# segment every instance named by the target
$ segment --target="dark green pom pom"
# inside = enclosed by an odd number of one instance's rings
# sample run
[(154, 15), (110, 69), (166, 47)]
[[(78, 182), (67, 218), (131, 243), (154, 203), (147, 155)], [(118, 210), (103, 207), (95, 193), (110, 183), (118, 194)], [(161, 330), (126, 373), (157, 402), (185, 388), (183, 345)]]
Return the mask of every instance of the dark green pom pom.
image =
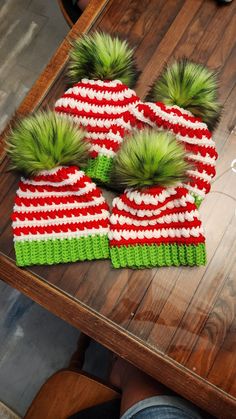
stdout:
[(28, 175), (32, 175), (42, 170), (48, 170), (61, 165), (77, 165), (81, 167), (86, 163), (88, 156), (88, 144), (84, 139), (85, 134), (67, 119), (52, 112), (40, 112), (33, 116), (29, 116), (19, 122), (15, 128), (11, 132), (7, 140), (6, 147), (7, 152), (11, 160), (11, 168), (21, 171)]
[(206, 123), (210, 129), (213, 129), (218, 121), (221, 113), (221, 105), (219, 104), (217, 95), (218, 87), (217, 76), (215, 72), (200, 64), (195, 63), (185, 59), (176, 61), (166, 67), (161, 75), (154, 84), (148, 97), (151, 101), (158, 102), (162, 102), (168, 105), (177, 105), (189, 111), (194, 115), (201, 118)]
[(122, 41), (117, 37), (113, 37), (104, 33), (96, 32), (90, 35), (86, 34), (74, 41), (70, 54), (69, 70), (68, 73), (73, 83), (79, 82), (82, 78), (105, 80), (113, 80), (118, 79), (131, 88), (135, 84), (136, 78), (136, 74), (133, 53), (133, 49), (129, 47), (126, 41)]
[(175, 138), (172, 134), (165, 132), (161, 132), (146, 129), (130, 136), (123, 142), (121, 147), (114, 160), (112, 178), (114, 186), (118, 188), (139, 188), (152, 186), (170, 187), (187, 179), (186, 171), (190, 168), (185, 160), (186, 155), (183, 147)]

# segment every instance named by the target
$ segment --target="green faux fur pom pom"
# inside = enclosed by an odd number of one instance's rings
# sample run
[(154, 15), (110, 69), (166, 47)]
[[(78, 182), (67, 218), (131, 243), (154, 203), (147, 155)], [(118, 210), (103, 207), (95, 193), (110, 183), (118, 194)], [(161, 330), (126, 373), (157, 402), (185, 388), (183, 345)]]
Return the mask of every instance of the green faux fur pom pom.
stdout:
[(153, 186), (167, 187), (175, 185), (187, 179), (186, 172), (190, 167), (185, 160), (185, 150), (172, 134), (165, 132), (160, 132), (153, 130), (146, 129), (130, 136), (123, 142), (121, 147), (114, 160), (112, 178), (114, 186), (118, 188), (139, 188)]
[(69, 70), (68, 73), (71, 80), (76, 83), (77, 82), (84, 78), (96, 80), (113, 80), (118, 79), (131, 88), (135, 84), (136, 78), (136, 74), (133, 53), (133, 49), (129, 47), (127, 42), (121, 40), (117, 37), (112, 37), (109, 35), (101, 32), (96, 32), (90, 35), (84, 35), (74, 41), (70, 54)]
[(177, 105), (189, 111), (194, 115), (201, 118), (206, 123), (210, 129), (214, 128), (219, 119), (221, 111), (221, 106), (218, 101), (217, 95), (218, 85), (216, 73), (204, 66), (190, 61), (185, 58), (174, 62), (166, 67), (161, 75), (154, 84), (148, 97), (151, 101), (158, 102), (162, 102), (168, 105)]
[(11, 169), (16, 169), (28, 175), (33, 175), (42, 170), (49, 170), (55, 167), (63, 165), (77, 165), (81, 167), (86, 163), (88, 156), (88, 145), (84, 139), (85, 134), (69, 121), (63, 117), (51, 112), (40, 112), (33, 116), (29, 116), (22, 120), (17, 125), (11, 132), (7, 140), (6, 147), (7, 152), (11, 160)]

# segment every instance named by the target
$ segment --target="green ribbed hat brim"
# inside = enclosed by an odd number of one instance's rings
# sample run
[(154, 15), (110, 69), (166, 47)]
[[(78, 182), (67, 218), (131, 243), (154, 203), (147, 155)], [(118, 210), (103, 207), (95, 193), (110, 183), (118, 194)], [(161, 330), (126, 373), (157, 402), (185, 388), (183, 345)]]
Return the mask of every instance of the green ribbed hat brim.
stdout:
[(99, 234), (95, 236), (91, 236), (78, 238), (53, 239), (45, 240), (23, 241), (18, 241), (14, 244), (16, 256), (16, 264), (19, 266), (42, 265), (48, 265), (80, 261), (109, 258), (109, 244), (107, 235), (100, 236)]
[(103, 155), (100, 155), (93, 159), (89, 159), (87, 167), (85, 171), (88, 176), (95, 180), (99, 181), (103, 183), (108, 183), (110, 179), (110, 175), (112, 167), (113, 162), (113, 158), (107, 157)]
[(204, 242), (197, 245), (171, 244), (162, 244), (158, 245), (154, 244), (150, 245), (120, 246), (121, 247), (115, 246), (110, 248), (110, 255), (113, 267), (118, 268), (130, 267), (131, 268), (147, 268), (167, 266), (179, 266), (183, 265), (188, 266), (198, 266), (206, 264), (206, 251)]

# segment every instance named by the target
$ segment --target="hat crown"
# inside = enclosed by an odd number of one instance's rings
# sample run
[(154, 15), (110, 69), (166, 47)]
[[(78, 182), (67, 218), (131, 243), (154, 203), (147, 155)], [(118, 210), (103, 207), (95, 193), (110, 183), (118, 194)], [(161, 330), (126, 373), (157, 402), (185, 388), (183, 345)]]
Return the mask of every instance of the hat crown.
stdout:
[(59, 166), (49, 170), (43, 170), (39, 172), (34, 176), (29, 179), (22, 177), (21, 181), (26, 184), (36, 184), (44, 186), (49, 185), (53, 188), (56, 188), (67, 185), (69, 186), (73, 185), (77, 181), (85, 176), (84, 172), (80, 170), (77, 166)]
[(189, 180), (183, 184), (190, 193), (202, 200), (210, 190), (210, 184), (216, 173), (215, 167), (218, 155), (216, 149), (215, 143), (212, 138), (212, 135), (207, 126), (201, 119), (194, 116), (188, 111), (174, 105), (169, 105), (159, 102), (154, 103), (148, 102), (146, 103), (138, 103), (132, 110), (134, 116), (144, 123), (162, 130), (166, 130), (172, 132), (180, 142), (184, 145), (186, 152), (186, 159), (192, 168), (187, 173)]
[(107, 80), (91, 79), (83, 78), (81, 81), (75, 84), (76, 86), (86, 84), (93, 86), (106, 87), (110, 88), (115, 87), (116, 87), (119, 85), (121, 86), (119, 87), (126, 86), (121, 81), (117, 79), (113, 80)]
[(90, 159), (87, 170), (88, 175), (105, 183), (109, 181), (110, 174), (112, 165), (112, 161), (122, 142), (125, 132), (129, 132), (135, 123), (136, 119), (131, 112), (131, 107), (140, 101), (135, 92), (120, 81), (118, 80), (109, 81), (99, 80), (83, 79), (66, 91), (57, 101), (55, 105), (55, 111), (62, 115), (67, 116), (80, 126), (85, 127), (87, 132), (86, 139), (90, 145)]

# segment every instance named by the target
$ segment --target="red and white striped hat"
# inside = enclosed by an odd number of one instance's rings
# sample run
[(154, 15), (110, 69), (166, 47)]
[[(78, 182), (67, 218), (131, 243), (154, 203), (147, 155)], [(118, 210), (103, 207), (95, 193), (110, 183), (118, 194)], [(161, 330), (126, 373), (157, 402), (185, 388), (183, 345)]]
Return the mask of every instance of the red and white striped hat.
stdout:
[(68, 116), (79, 125), (87, 129), (86, 139), (90, 145), (90, 157), (86, 171), (89, 176), (104, 183), (109, 183), (113, 159), (123, 140), (124, 134), (129, 133), (136, 121), (129, 109), (140, 101), (133, 89), (137, 74), (133, 50), (126, 41), (102, 32), (94, 32), (90, 34), (85, 34), (74, 41), (70, 53), (68, 73), (72, 83), (75, 83), (72, 88), (68, 89), (62, 97), (56, 102), (55, 111)]
[(27, 266), (35, 264), (52, 264), (104, 258), (109, 258), (108, 236), (109, 224), (109, 209), (101, 192), (85, 173), (74, 166), (69, 167), (61, 166), (50, 170), (42, 171), (30, 179), (21, 178), (17, 192), (12, 216), (15, 252), (16, 252), (16, 261), (19, 266)]
[(155, 103), (147, 102), (138, 104), (132, 110), (136, 118), (148, 125), (152, 127), (157, 127), (158, 129), (171, 131), (180, 142), (184, 145), (187, 152), (186, 158), (193, 167), (187, 173), (190, 180), (183, 185), (195, 196), (197, 205), (203, 200), (205, 196), (210, 190), (210, 184), (216, 173), (215, 167), (218, 155), (216, 151), (215, 143), (212, 138), (212, 134), (208, 129), (207, 125), (198, 118), (194, 117), (191, 113), (177, 106), (169, 106), (159, 102)]
[(111, 224), (109, 234), (111, 260), (114, 268), (128, 267), (135, 268), (148, 268), (157, 266), (204, 265), (206, 262), (205, 239), (198, 211), (192, 195), (183, 187), (168, 188), (156, 187), (152, 187), (144, 191), (132, 190), (128, 190), (122, 195), (114, 199), (112, 213), (110, 220)]
[(86, 172), (91, 177), (105, 183), (109, 182), (113, 159), (123, 140), (125, 134), (131, 131), (136, 122), (135, 118), (130, 110), (132, 106), (138, 103), (139, 99), (134, 91), (118, 80), (108, 81), (83, 79), (78, 83), (68, 89), (59, 100), (55, 103), (55, 111), (60, 114), (66, 115), (79, 125), (87, 130), (86, 138), (90, 145), (90, 158)]
[(164, 69), (162, 73), (153, 85), (149, 93), (148, 97), (151, 101), (144, 104), (139, 103), (133, 109), (133, 113), (136, 118), (152, 127), (172, 132), (179, 141), (184, 145), (187, 152), (186, 159), (192, 166), (187, 173), (190, 180), (183, 184), (195, 198), (197, 206), (199, 205), (205, 196), (210, 190), (210, 184), (215, 175), (215, 169), (217, 157), (218, 157), (210, 129), (212, 130), (219, 119), (221, 111), (221, 106), (218, 100), (218, 85), (217, 74), (213, 71), (202, 65), (183, 58), (168, 64)]

